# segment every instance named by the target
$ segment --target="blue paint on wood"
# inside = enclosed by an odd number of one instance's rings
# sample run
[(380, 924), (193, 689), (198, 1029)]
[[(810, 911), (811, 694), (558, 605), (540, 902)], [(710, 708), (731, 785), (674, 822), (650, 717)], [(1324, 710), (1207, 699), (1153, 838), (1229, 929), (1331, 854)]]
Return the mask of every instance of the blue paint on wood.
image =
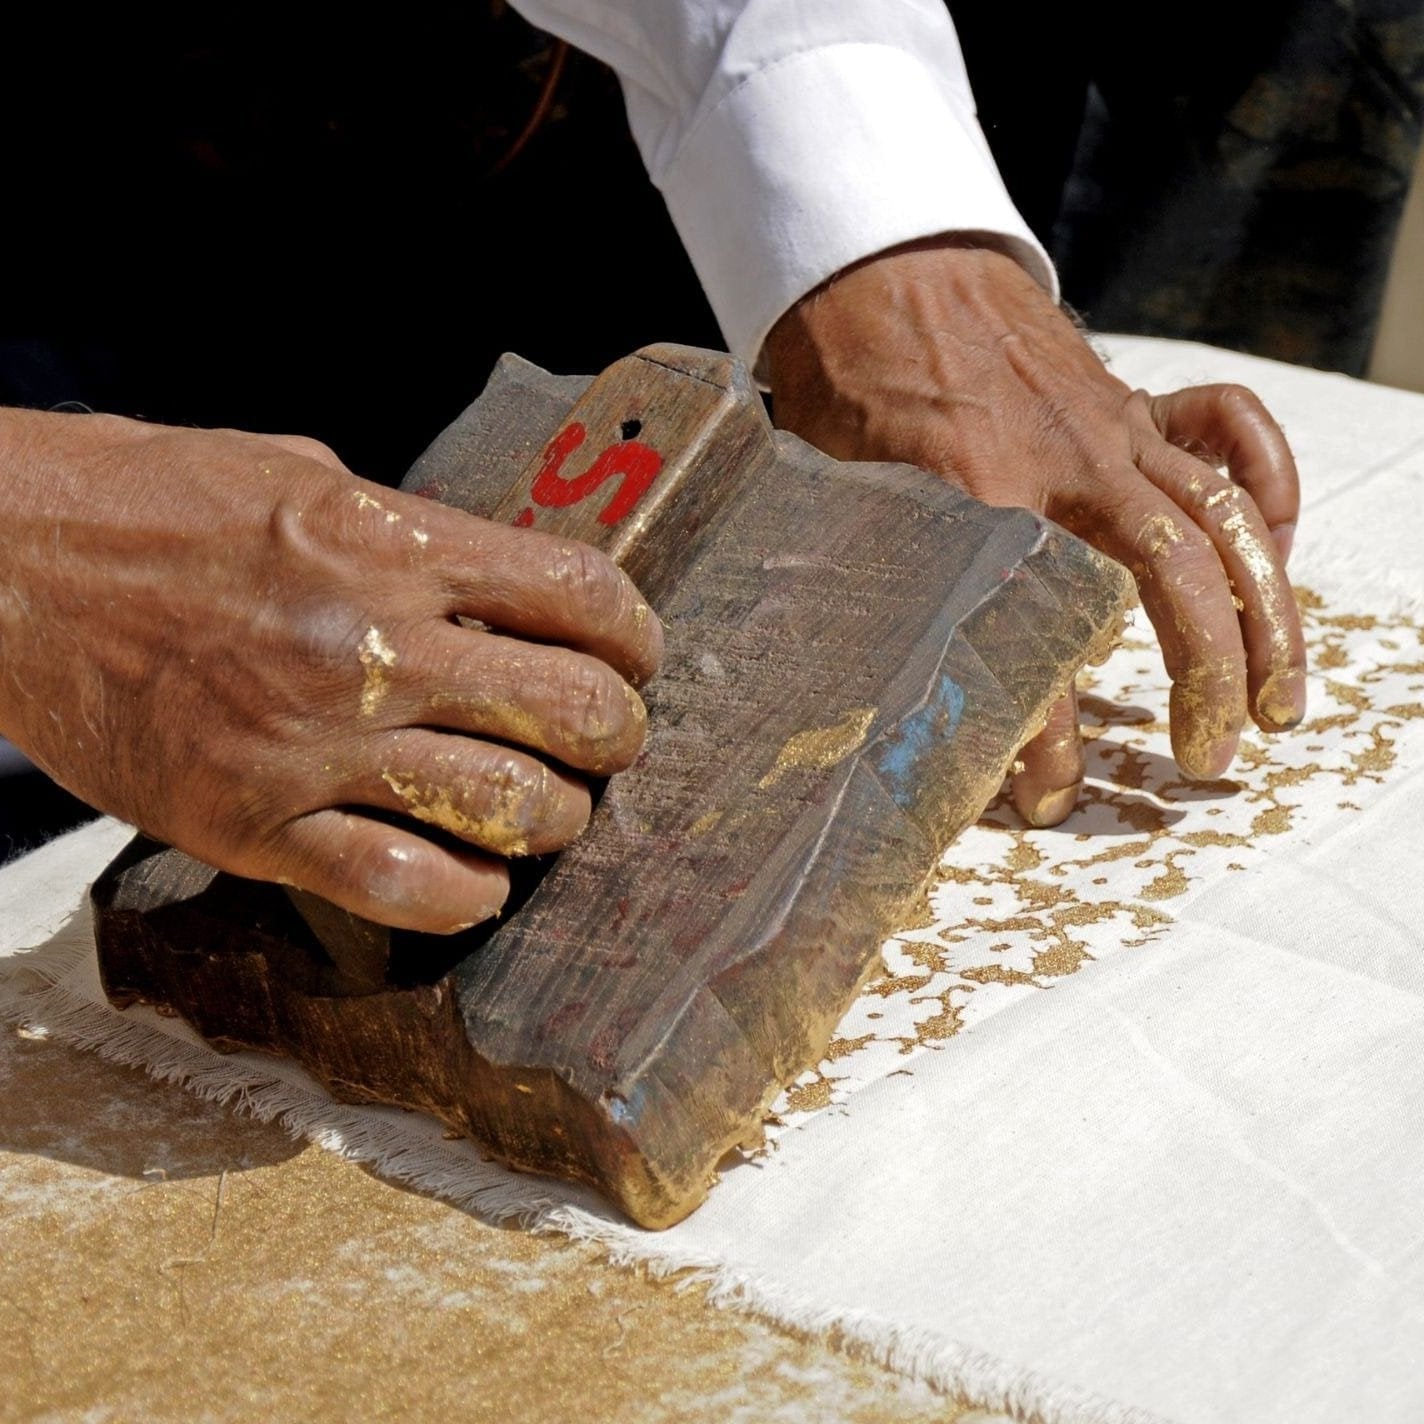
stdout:
[(965, 702), (964, 690), (946, 673), (941, 673), (925, 703), (905, 718), (885, 736), (875, 750), (874, 765), (898, 807), (907, 808), (916, 800), (922, 761), (954, 736), (962, 718)]

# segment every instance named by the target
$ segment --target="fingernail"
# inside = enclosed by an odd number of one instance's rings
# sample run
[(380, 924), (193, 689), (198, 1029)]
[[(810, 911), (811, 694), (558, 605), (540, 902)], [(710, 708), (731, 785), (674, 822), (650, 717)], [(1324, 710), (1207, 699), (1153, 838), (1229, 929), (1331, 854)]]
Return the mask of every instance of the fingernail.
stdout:
[(1288, 562), (1293, 546), (1296, 529), (1295, 523), (1284, 523), (1270, 530), (1283, 565)]
[(1258, 719), (1276, 730), (1287, 730), (1297, 725), (1304, 716), (1306, 704), (1306, 677), (1299, 669), (1270, 675), (1262, 685), (1256, 703)]
[(1082, 785), (1080, 780), (1067, 787), (1048, 791), (1025, 813), (1025, 818), (1034, 828), (1049, 828), (1060, 824), (1071, 814), (1077, 803)]

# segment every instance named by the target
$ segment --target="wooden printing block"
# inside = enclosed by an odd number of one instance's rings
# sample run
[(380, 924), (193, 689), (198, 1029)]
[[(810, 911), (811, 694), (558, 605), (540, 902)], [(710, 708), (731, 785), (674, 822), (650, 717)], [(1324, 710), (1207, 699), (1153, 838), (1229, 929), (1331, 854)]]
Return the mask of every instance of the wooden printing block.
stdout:
[(505, 357), (482, 397), (417, 461), (404, 487), (489, 517), (579, 537), (608, 550), (639, 584), (667, 627), (666, 663), (646, 692), (651, 730), (637, 766), (608, 782), (584, 836), (548, 862), (522, 862), (507, 916), (450, 939), (385, 931), (307, 896), (233, 878), (140, 838), (94, 887), (102, 981), (115, 1004), (144, 1000), (179, 1013), (219, 1048), (254, 1047), (295, 1057), (339, 1098), (425, 1109), (514, 1166), (592, 1183), (644, 1226), (668, 1226), (701, 1202), (727, 1149), (759, 1139), (765, 1110), (780, 1088), (817, 1059), (842, 1013), (876, 965), (884, 935), (908, 921), (944, 847), (994, 796), (1013, 757), (1085, 659), (1105, 653), (1120, 623), (1130, 582), (1119, 567), (1033, 513), (988, 507), (913, 467), (838, 463), (769, 425), (743, 370), (725, 355), (654, 346), (616, 364), (590, 385)]

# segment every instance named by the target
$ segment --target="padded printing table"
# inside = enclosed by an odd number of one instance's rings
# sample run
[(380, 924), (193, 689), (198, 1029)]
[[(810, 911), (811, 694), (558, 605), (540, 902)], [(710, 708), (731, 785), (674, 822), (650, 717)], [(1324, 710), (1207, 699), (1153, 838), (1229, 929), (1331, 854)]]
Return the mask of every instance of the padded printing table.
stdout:
[(0, 1240), (0, 1349), (8, 1363), (0, 1396), (0, 1420), (108, 1418), (182, 1424), (196, 1419), (557, 1421), (577, 1419), (845, 1421), (849, 1424), (916, 1424), (965, 1418), (930, 1389), (743, 1315), (708, 1309), (701, 1294), (606, 1267), (594, 1249), (496, 1226), (385, 1182), (313, 1145), (73, 1048), (22, 1037), (7, 1027), (0, 1036)]
[[(726, 1173), (704, 1208), (667, 1233), (637, 1233), (585, 1196), (507, 1174), (413, 1118), (328, 1106), (294, 1080), (178, 1042), (171, 1024), (99, 1008), (84, 973), (82, 925), (64, 923), (123, 832), (104, 825), (0, 875), (9, 993), (36, 989), (34, 950), (48, 955), (61, 987), (20, 1004), (3, 1039), (4, 1106), (0, 1108), (0, 1338), (10, 1363), (0, 1418), (384, 1417), (950, 1420), (996, 1410), (1068, 1424), (1365, 1419), (1400, 1424), (1424, 1416), (1424, 1130), (1424, 947), (1418, 795), (1424, 737), (1424, 398), (1173, 343), (1118, 339), (1110, 347), (1124, 379), (1153, 388), (1233, 378), (1255, 386), (1286, 425), (1301, 462), (1305, 507), (1292, 572), (1302, 593), (1313, 672), (1308, 722), (1288, 738), (1247, 737), (1236, 769), (1206, 788), (1181, 784), (1164, 755), (1162, 674), (1139, 619), (1124, 650), (1086, 680), (1091, 779), (1086, 803), (1061, 831), (1024, 831), (1001, 806), (955, 845), (923, 918), (886, 946), (888, 971), (848, 1014), (826, 1059), (784, 1096), (772, 1151)], [(69, 1045), (103, 1041), (107, 1052), (228, 1093), (379, 1169), (368, 1169)], [(800, 1334), (707, 1306), (707, 1292), (608, 1267), (601, 1252), (663, 1272), (702, 1271), (714, 1299), (745, 1303)], [(539, 1216), (583, 1244), (527, 1234), (515, 1221)], [(897, 1374), (840, 1352), (846, 1341), (896, 1366)], [(461, 1162), (479, 1187), (449, 1188)]]

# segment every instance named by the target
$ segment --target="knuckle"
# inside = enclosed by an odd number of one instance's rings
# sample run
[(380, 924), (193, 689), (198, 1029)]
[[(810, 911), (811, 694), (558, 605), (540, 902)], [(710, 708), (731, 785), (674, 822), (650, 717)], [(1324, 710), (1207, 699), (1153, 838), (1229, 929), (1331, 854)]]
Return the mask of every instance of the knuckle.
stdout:
[(284, 438), (283, 443), (292, 453), (326, 464), (334, 464), (339, 463), (336, 453), (328, 444), (311, 437), (298, 435)]
[(625, 740), (630, 722), (630, 705), (622, 691), (623, 683), (609, 668), (592, 658), (570, 656), (563, 669), (560, 699), (570, 729), (578, 740), (591, 749), (611, 748)]
[(1203, 540), (1179, 546), (1167, 555), (1160, 568), (1160, 576), (1165, 583), (1193, 602), (1201, 598), (1223, 581), (1224, 576), (1219, 559), (1210, 544)]
[(1169, 514), (1155, 513), (1141, 520), (1131, 537), (1131, 545), (1134, 557), (1134, 571), (1140, 573), (1164, 568), (1191, 539), (1191, 532), (1184, 526), (1184, 521)]
[(1155, 426), (1155, 416), (1169, 407), (1170, 397), (1153, 395), (1144, 388), (1138, 388), (1131, 391), (1123, 401), (1124, 418), (1139, 427)]
[(550, 571), (551, 577), (567, 609), (580, 624), (600, 630), (618, 621), (626, 604), (625, 579), (618, 569), (600, 552), (585, 544), (571, 543), (561, 547), (554, 557)]
[(480, 804), (472, 825), (476, 839), (502, 853), (540, 853), (564, 846), (582, 830), (591, 807), (586, 795), (579, 797), (568, 781), (543, 764), (511, 755), (501, 759), (473, 799)]
[(1154, 515), (1145, 521), (1139, 530), (1135, 546), (1134, 573), (1140, 578), (1146, 577), (1164, 589), (1189, 598), (1196, 598), (1223, 579), (1223, 569), (1212, 543), (1199, 528), (1185, 519), (1176, 519), (1169, 515)]
[(1229, 414), (1245, 414), (1256, 415), (1262, 412), (1264, 408), (1258, 396), (1247, 387), (1234, 383), (1227, 383), (1216, 388), (1216, 399), (1221, 409)]
[(1201, 513), (1218, 526), (1231, 525), (1244, 517), (1249, 518), (1255, 511), (1255, 505), (1247, 491), (1230, 480), (1222, 480), (1218, 478), (1219, 482), (1212, 485), (1211, 492), (1202, 496), (1200, 505)]
[(338, 881), (365, 898), (393, 909), (404, 908), (416, 900), (421, 888), (421, 879), (412, 852), (404, 846), (371, 839), (337, 854), (338, 858), (331, 867)]
[(626, 574), (597, 550), (586, 545), (572, 545), (555, 560), (554, 581), (561, 595), (565, 613), (575, 627), (592, 637), (617, 639), (618, 643), (633, 648), (652, 643), (651, 615)]
[(345, 670), (356, 660), (370, 623), (370, 611), (352, 600), (338, 596), (319, 595), (294, 604), (288, 611), (287, 632), (293, 652), (300, 663), (318, 671)]

